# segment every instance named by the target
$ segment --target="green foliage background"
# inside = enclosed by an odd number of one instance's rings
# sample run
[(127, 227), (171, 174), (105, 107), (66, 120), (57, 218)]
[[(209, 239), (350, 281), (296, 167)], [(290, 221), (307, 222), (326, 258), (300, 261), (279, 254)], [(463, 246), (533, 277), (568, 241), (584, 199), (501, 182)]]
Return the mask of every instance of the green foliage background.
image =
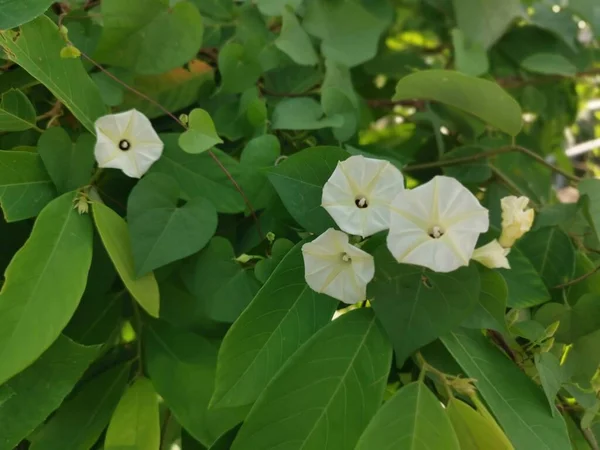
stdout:
[[(594, 0), (83, 0), (0, 0), (0, 274), (0, 450), (171, 449), (253, 450), (508, 449), (598, 449), (600, 440), (600, 166), (595, 152), (568, 157), (564, 148), (600, 137), (599, 115), (595, 112), (600, 78), (600, 5)], [(492, 225), (479, 244), (499, 236), (502, 196), (526, 195), (537, 212), (533, 228), (508, 255), (512, 269), (488, 269), (475, 263), (446, 275), (395, 263), (378, 234), (363, 244), (375, 257), (376, 275), (369, 287), (369, 303), (349, 307), (310, 289), (304, 279), (301, 244), (336, 224), (320, 205), (322, 188), (338, 162), (356, 154), (392, 161), (413, 188), (439, 174), (456, 177), (488, 207)], [(165, 145), (164, 154), (139, 182), (115, 170), (94, 169), (95, 120), (101, 116), (134, 108), (149, 116)]]

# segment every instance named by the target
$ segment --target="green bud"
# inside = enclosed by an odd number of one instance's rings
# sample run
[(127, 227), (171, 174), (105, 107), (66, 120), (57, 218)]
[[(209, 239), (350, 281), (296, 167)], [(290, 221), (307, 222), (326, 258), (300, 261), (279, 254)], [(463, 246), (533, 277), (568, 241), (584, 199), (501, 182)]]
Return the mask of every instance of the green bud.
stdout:
[(63, 47), (60, 52), (60, 57), (64, 59), (75, 59), (80, 57), (81, 56), (81, 52), (75, 47), (71, 45), (66, 45), (68, 46)]
[(236, 258), (236, 261), (241, 263), (244, 264), (248, 262), (253, 259), (252, 256), (245, 254), (243, 254)]
[(546, 332), (544, 336), (545, 338), (549, 338), (554, 336), (560, 325), (560, 321), (555, 321), (546, 328)]
[(266, 235), (267, 240), (272, 244), (275, 240), (276, 236), (273, 232), (268, 232)]

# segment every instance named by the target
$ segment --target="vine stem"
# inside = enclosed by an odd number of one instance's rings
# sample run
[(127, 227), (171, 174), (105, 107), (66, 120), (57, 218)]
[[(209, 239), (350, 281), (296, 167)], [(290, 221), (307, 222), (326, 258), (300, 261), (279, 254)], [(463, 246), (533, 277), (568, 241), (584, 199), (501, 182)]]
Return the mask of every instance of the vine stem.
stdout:
[(516, 145), (508, 146), (492, 149), (468, 156), (445, 160), (440, 160), (428, 163), (409, 165), (405, 166), (402, 170), (408, 172), (455, 165), (474, 161), (495, 156), (503, 153), (518, 152), (524, 154), (553, 171), (553, 172), (558, 173), (573, 182), (579, 182), (580, 178), (567, 172), (560, 168), (553, 165), (537, 154), (526, 148)]
[(554, 289), (557, 289), (567, 287), (573, 285), (582, 281), (600, 271), (600, 265), (588, 273), (587, 273), (574, 279), (564, 283), (554, 286)]

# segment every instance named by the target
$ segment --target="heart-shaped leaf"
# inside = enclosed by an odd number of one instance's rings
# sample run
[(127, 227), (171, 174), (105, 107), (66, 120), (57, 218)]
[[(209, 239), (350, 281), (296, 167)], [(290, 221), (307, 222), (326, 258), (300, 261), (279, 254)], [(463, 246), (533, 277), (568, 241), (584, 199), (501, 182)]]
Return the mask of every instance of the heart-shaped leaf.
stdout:
[(179, 140), (179, 144), (182, 149), (188, 153), (195, 154), (201, 153), (207, 151), (215, 145), (223, 142), (218, 136), (212, 119), (208, 113), (202, 109), (196, 108), (189, 114), (189, 129), (180, 135)]

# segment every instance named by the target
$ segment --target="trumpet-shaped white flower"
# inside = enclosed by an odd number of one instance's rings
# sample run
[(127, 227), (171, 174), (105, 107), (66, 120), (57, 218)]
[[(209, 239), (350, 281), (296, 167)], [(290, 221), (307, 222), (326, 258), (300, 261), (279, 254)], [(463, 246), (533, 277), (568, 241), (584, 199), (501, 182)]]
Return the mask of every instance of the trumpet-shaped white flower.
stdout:
[(104, 168), (114, 168), (122, 170), (128, 177), (139, 178), (146, 173), (152, 164), (160, 158), (164, 145), (153, 128), (148, 118), (137, 110), (133, 109), (128, 111), (116, 114), (112, 114), (101, 117), (95, 122), (95, 126), (97, 137), (95, 148), (95, 157), (99, 167)]
[(512, 247), (517, 239), (523, 236), (526, 232), (530, 230), (534, 220), (535, 213), (533, 209), (526, 209), (529, 202), (528, 198), (524, 196), (519, 197), (513, 196), (508, 196), (501, 199), (502, 217), (502, 232), (499, 241), (500, 245), (506, 248)]
[(501, 268), (510, 269), (510, 265), (507, 256), (511, 250), (501, 246), (495, 238), (494, 240), (474, 250), (472, 257), (473, 260), (477, 261), (487, 267), (492, 269), (497, 268)]
[(401, 172), (390, 163), (382, 160), (366, 158), (361, 155), (357, 155), (339, 163), (323, 189), (322, 200), (322, 205), (334, 219), (339, 228), (347, 233), (364, 237), (368, 236), (389, 228), (390, 209), (390, 203), (398, 193), (404, 189), (403, 177)]
[(397, 195), (392, 204), (391, 211), (390, 231), (387, 240), (388, 247), (398, 262), (424, 266), (438, 272), (450, 272), (462, 266), (468, 265), (474, 250), (479, 234), (488, 230), (489, 224), (488, 212), (471, 192), (453, 178), (442, 176), (436, 176), (429, 182), (411, 190), (406, 190)]
[(302, 250), (305, 268), (305, 279), (310, 288), (317, 292), (326, 294), (348, 304), (353, 304), (366, 299), (366, 287), (368, 283), (374, 277), (374, 261), (371, 255), (350, 244), (348, 236), (344, 233), (330, 228), (320, 236), (311, 242), (303, 245)]

